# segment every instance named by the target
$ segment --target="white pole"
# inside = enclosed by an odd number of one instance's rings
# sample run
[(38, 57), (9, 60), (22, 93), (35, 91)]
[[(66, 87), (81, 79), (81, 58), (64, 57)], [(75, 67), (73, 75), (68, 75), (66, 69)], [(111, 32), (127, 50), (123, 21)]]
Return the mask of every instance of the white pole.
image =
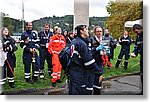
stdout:
[(22, 0), (22, 32), (24, 32), (24, 0)]

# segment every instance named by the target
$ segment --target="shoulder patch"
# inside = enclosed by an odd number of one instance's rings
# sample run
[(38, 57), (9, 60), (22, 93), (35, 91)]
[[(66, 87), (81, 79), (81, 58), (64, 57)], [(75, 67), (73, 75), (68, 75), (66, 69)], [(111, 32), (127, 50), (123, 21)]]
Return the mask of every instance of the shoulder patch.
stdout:
[(71, 45), (70, 52), (70, 56), (72, 57), (74, 52), (75, 46), (73, 45)]

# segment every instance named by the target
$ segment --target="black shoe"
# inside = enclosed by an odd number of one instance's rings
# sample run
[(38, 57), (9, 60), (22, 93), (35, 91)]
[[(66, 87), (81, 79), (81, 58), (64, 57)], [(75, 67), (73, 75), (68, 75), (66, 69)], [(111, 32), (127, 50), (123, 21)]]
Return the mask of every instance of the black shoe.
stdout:
[(10, 82), (12, 83), (9, 83), (9, 85), (11, 88), (15, 88), (15, 86), (14, 82)]
[(57, 79), (56, 82), (61, 83), (63, 82), (59, 79)]
[(118, 68), (120, 66), (116, 65), (115, 64), (115, 68)]
[(125, 66), (124, 65), (124, 69), (127, 70), (127, 67)]
[(52, 82), (52, 86), (55, 87), (56, 87), (56, 82)]
[(49, 71), (48, 73), (50, 77), (52, 73), (52, 72), (53, 71)]
[(32, 84), (34, 83), (28, 78), (26, 78), (26, 82)]
[(37, 82), (38, 81), (38, 77), (36, 76), (33, 77), (33, 82)]

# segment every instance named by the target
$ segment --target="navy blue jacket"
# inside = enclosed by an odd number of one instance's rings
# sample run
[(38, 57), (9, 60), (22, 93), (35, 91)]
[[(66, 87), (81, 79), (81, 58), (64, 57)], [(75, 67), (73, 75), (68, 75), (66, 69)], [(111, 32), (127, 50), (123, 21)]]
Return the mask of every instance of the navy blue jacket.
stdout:
[(50, 30), (49, 32), (41, 31), (38, 35), (40, 41), (39, 42), (40, 47), (42, 48), (46, 48), (46, 43), (49, 43), (50, 37), (54, 35), (53, 34)]
[[(101, 56), (100, 51), (95, 52), (97, 51), (92, 51), (93, 53), (92, 52), (94, 59), (95, 59), (97, 64), (98, 64), (98, 65), (100, 68), (102, 64), (102, 60)], [(91, 40), (92, 45), (92, 49), (95, 50), (96, 48), (96, 46), (97, 48), (100, 44), (95, 37), (95, 35)]]
[(121, 37), (119, 41), (119, 44), (122, 45), (121, 49), (126, 49), (130, 50), (130, 45), (132, 44), (132, 40), (130, 36), (127, 36), (125, 39), (124, 35), (122, 36)]
[[(26, 30), (27, 31), (23, 32), (23, 34), (21, 36), (20, 47), (24, 49), (23, 54), (23, 56), (31, 56), (30, 48), (34, 48), (38, 49), (39, 47), (39, 45), (37, 44), (39, 40), (38, 39), (37, 34), (34, 33), (34, 32)], [(27, 45), (24, 41), (28, 38), (29, 38), (29, 42)]]
[[(14, 53), (18, 48), (16, 44), (16, 42), (12, 37), (8, 36), (9, 37), (3, 38), (3, 42), (2, 40), (3, 44), (3, 51), (6, 52), (8, 52), (7, 55), (8, 60), (10, 57), (10, 59), (14, 58), (15, 59), (16, 58)], [(9, 47), (9, 50), (6, 50), (6, 47)], [(5, 42), (9, 42), (6, 44), (4, 44)]]
[(72, 56), (71, 64), (72, 64), (77, 67), (74, 69), (77, 69), (78, 67), (78, 66), (84, 70), (87, 70), (94, 74), (98, 75), (98, 76), (102, 75), (101, 69), (100, 71), (95, 61), (95, 59), (93, 59), (91, 51), (89, 50), (86, 40), (88, 39), (84, 39), (80, 37), (77, 37), (76, 39), (72, 41), (71, 49), (72, 51), (71, 57)]
[(143, 31), (141, 34), (137, 35), (135, 44), (134, 51), (133, 51), (137, 57), (138, 53), (141, 53), (139, 54), (143, 56)]

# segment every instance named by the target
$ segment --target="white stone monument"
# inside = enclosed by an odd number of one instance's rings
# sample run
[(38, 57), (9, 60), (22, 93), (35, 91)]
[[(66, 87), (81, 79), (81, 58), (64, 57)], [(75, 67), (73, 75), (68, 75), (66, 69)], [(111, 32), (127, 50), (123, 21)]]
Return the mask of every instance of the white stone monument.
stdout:
[(82, 24), (89, 25), (89, 0), (74, 0), (74, 28), (78, 25)]

